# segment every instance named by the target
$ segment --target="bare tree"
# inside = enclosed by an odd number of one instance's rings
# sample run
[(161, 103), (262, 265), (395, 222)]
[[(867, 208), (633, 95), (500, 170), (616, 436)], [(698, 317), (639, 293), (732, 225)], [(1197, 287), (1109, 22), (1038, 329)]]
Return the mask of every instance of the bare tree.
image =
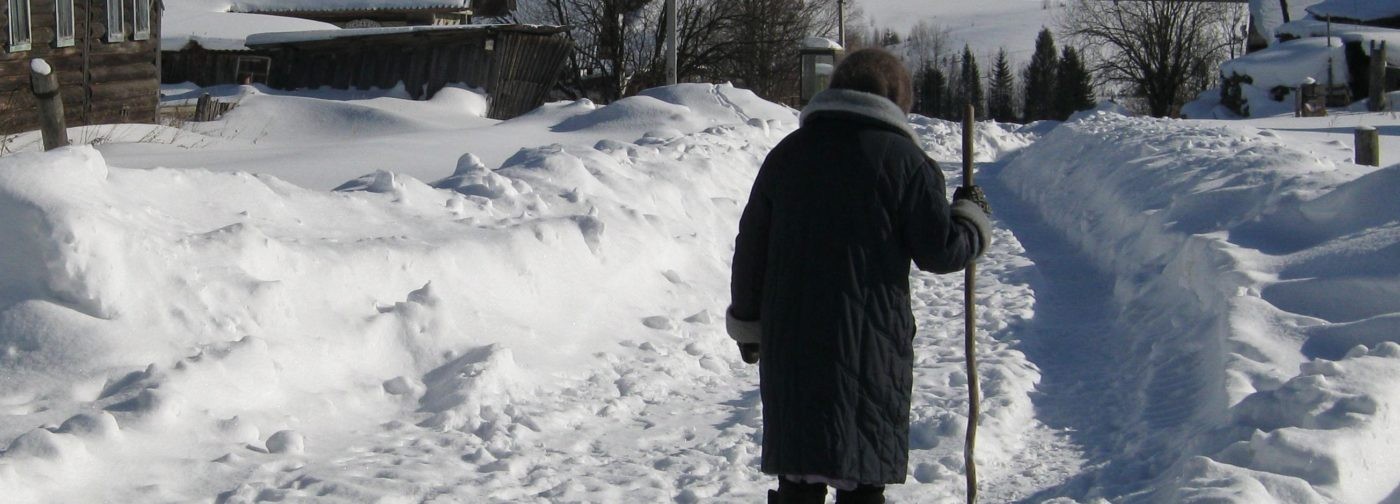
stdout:
[[(803, 38), (810, 36), (832, 36), (835, 32), (836, 0), (678, 0), (678, 76), (681, 81), (733, 81), (769, 99), (781, 101), (796, 96), (798, 64), (797, 52)], [(575, 45), (565, 82), (575, 95), (610, 101), (664, 82), (663, 2), (656, 0), (520, 0), (515, 16), (517, 21), (567, 26)]]
[(1232, 42), (1231, 11), (1240, 7), (1228, 4), (1187, 0), (1135, 0), (1125, 1), (1075, 0), (1063, 17), (1063, 30), (1084, 52), (1093, 71), (1107, 82), (1124, 86), (1145, 101), (1147, 112), (1154, 116), (1175, 116), (1182, 105), (1210, 85), (1217, 73), (1215, 69)]
[(926, 20), (921, 20), (911, 28), (906, 38), (906, 61), (917, 63), (927, 60), (934, 61), (949, 55), (949, 30), (943, 26), (935, 25)]

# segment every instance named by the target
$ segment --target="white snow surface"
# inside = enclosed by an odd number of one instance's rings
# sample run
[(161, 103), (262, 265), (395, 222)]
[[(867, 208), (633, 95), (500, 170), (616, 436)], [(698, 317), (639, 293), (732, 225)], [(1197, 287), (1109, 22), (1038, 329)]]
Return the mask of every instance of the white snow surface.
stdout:
[(1392, 0), (1326, 0), (1306, 8), (1308, 12), (1318, 18), (1325, 18), (1329, 16), (1356, 20), (1365, 22), (1383, 19), (1400, 17), (1400, 4)]
[(1343, 42), (1340, 38), (1318, 37), (1292, 40), (1222, 63), (1219, 71), (1226, 76), (1234, 74), (1253, 77), (1253, 86), (1266, 90), (1277, 86), (1296, 87), (1303, 83), (1305, 79), (1312, 78), (1319, 82), (1327, 83), (1330, 66), (1332, 83), (1344, 84), (1350, 81)]
[(1115, 329), (1103, 343), (1114, 360), (1094, 372), (1117, 381), (1097, 405), (1116, 418), (1102, 449), (1110, 460), (1093, 477), (1104, 496), (1151, 502), (1389, 502), (1397, 497), (1397, 401), (1400, 397), (1400, 347), (1394, 323), (1400, 313), (1398, 206), (1383, 194), (1400, 189), (1400, 166), (1378, 169), (1353, 165), (1319, 150), (1299, 150), (1309, 139), (1246, 126), (1131, 118), (1100, 112), (1063, 125), (1015, 156), (998, 176), (1114, 283)]
[[(734, 227), (761, 157), (796, 124), (796, 112), (728, 86), (680, 85), (599, 107), (586, 102), (556, 103), (513, 121), (460, 123), (451, 131), (441, 117), (469, 118), (450, 101), (418, 103), (389, 98), (348, 102), (249, 94), (238, 110), (248, 117), (269, 118), (268, 146), (181, 130), (188, 138), (172, 144), (122, 143), (114, 132), (102, 148), (72, 147), (48, 153), (24, 152), (0, 158), (0, 232), (9, 238), (0, 249), (0, 408), (0, 494), (17, 502), (320, 499), (336, 502), (403, 499), (455, 502), (752, 502), (772, 481), (757, 471), (759, 417), (755, 368), (743, 366), (722, 328)], [(915, 277), (921, 328), (910, 484), (890, 491), (897, 498), (959, 499), (966, 384), (960, 350), (961, 284), (956, 277)], [(988, 475), (1014, 476), (1021, 445), (1047, 443), (1049, 433), (1023, 429), (1034, 423), (1031, 399), (1038, 372), (1015, 347), (1008, 328), (1033, 314), (1024, 260), (1015, 239), (1002, 229), (985, 265), (983, 315), (986, 409), (981, 454)], [(388, 170), (338, 171), (341, 192), (299, 187), (270, 174), (298, 161), (287, 152), (324, 144), (326, 163), (348, 163), (364, 153), (353, 145), (391, 141), (394, 156), (425, 149), (457, 158), (441, 173), (403, 157)], [(180, 151), (191, 155), (233, 146), (246, 153), (232, 164), (258, 173), (180, 167), (137, 169), (114, 166), (137, 151)], [(1021, 135), (989, 126), (993, 145), (1026, 145)], [(926, 133), (929, 140), (958, 144), (947, 126)], [(409, 132), (442, 137), (417, 145)]]
[(260, 33), (339, 30), (334, 24), (310, 20), (281, 16), (224, 12), (212, 12), (194, 9), (173, 8), (166, 11), (162, 18), (161, 49), (165, 51), (178, 51), (193, 42), (208, 50), (227, 51), (247, 51), (245, 41), (249, 35)]
[[(1255, 27), (1264, 38), (1271, 44), (1277, 42), (1276, 36), (1281, 26), (1287, 26), (1283, 10), (1283, 3), (1276, 0), (1249, 0), (1249, 10)], [(1287, 2), (1288, 12), (1288, 18), (1292, 23), (1307, 17), (1307, 8), (1322, 0), (1292, 0)]]
[[(73, 128), (69, 137), (98, 144), (40, 153), (33, 132), (0, 144), (19, 151), (0, 159), (0, 495), (8, 502), (756, 502), (774, 482), (757, 470), (762, 431), (756, 367), (743, 365), (723, 329), (733, 235), (760, 160), (796, 123), (796, 112), (727, 85), (687, 84), (655, 89), (615, 103), (557, 102), (510, 121), (484, 120), (481, 95), (454, 87), (423, 103), (387, 96), (364, 99), (322, 90), (291, 96), (243, 86), (215, 90), (241, 103), (221, 120), (176, 128), (140, 125)], [(1231, 122), (1128, 118), (1102, 109), (1059, 123), (977, 124), (978, 177), (995, 206), (995, 245), (978, 265), (978, 328), (983, 398), (977, 457), (985, 502), (1389, 502), (1397, 498), (1400, 431), (1400, 225), (1400, 169), (1351, 165), (1350, 128), (1365, 124), (1381, 130), (1383, 159), (1400, 149), (1400, 124), (1384, 113)], [(961, 275), (911, 277), (917, 333), (909, 481), (889, 488), (890, 502), (962, 502), (967, 376), (963, 368)], [(960, 183), (961, 132), (956, 124), (914, 116), (912, 126), (953, 186)]]

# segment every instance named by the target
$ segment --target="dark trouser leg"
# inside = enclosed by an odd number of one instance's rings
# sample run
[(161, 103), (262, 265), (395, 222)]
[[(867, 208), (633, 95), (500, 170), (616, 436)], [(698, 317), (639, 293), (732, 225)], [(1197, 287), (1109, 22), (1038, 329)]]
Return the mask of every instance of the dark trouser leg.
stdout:
[(813, 484), (793, 482), (779, 476), (779, 487), (777, 491), (770, 491), (768, 502), (772, 504), (824, 504), (827, 493), (826, 485), (821, 484)]
[(836, 504), (885, 504), (884, 491), (885, 487), (882, 485), (861, 485), (853, 490), (848, 491), (842, 490), (838, 490), (836, 494)]

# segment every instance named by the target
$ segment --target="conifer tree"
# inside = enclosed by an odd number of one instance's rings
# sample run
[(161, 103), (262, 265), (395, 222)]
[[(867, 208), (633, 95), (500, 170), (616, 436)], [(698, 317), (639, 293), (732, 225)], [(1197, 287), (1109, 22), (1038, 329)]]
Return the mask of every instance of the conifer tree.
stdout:
[(965, 45), (962, 62), (960, 70), (959, 89), (960, 90), (956, 116), (961, 120), (966, 104), (972, 104), (976, 109), (976, 114), (979, 119), (986, 116), (985, 104), (985, 95), (980, 72), (976, 60), (969, 47)]
[(946, 116), (945, 99), (947, 84), (947, 80), (944, 74), (931, 62), (926, 59), (921, 67), (916, 80), (917, 94), (916, 112), (927, 117), (940, 118)]
[(1055, 80), (1058, 62), (1054, 41), (1049, 29), (1042, 29), (1038, 36), (1031, 60), (1023, 72), (1024, 91), (1023, 108), (1025, 123), (1038, 120), (1053, 119), (1055, 115), (1054, 104)]
[(1064, 120), (1077, 111), (1093, 108), (1095, 104), (1094, 93), (1090, 76), (1077, 53), (1073, 47), (1065, 47), (1057, 67), (1054, 99), (1055, 119)]
[(1015, 108), (1015, 87), (1014, 76), (1010, 67), (1004, 47), (998, 53), (990, 79), (990, 84), (987, 95), (987, 116), (994, 120), (1001, 122), (1013, 122), (1017, 120)]

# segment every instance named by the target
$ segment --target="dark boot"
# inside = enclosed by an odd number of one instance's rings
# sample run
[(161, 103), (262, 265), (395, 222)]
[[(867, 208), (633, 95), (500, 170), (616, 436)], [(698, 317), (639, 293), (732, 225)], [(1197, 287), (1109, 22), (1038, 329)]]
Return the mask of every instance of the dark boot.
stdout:
[(780, 477), (779, 489), (775, 491), (770, 490), (768, 494), (768, 504), (824, 504), (827, 492), (826, 486), (822, 484), (814, 484), (800, 483), (789, 481), (785, 478)]
[(836, 504), (885, 504), (884, 489), (884, 485), (861, 485), (853, 490), (848, 491), (842, 490), (838, 490), (836, 494)]

